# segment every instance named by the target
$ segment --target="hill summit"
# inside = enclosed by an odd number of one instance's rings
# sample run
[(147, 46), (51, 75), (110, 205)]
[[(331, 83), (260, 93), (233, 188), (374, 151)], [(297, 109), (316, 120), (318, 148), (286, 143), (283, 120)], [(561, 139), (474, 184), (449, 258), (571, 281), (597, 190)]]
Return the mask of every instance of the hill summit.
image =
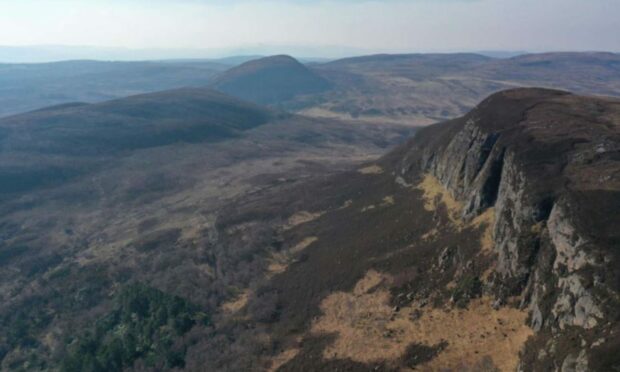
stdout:
[(319, 93), (328, 89), (330, 85), (328, 81), (312, 71), (292, 57), (284, 55), (278, 55), (250, 61), (227, 71), (215, 78), (212, 87), (225, 93), (259, 104), (277, 104), (291, 99), (299, 95)]

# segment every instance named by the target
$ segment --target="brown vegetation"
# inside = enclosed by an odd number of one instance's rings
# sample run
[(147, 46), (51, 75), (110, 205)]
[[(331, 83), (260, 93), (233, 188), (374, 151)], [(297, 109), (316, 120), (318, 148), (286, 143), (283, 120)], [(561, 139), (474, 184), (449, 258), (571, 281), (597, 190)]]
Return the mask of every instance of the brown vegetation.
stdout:
[(330, 295), (321, 304), (323, 315), (313, 324), (312, 333), (337, 333), (335, 341), (324, 350), (324, 358), (349, 358), (355, 361), (368, 363), (381, 361), (396, 364), (402, 359), (410, 344), (415, 343), (431, 347), (445, 342), (446, 346), (429, 361), (417, 366), (421, 370), (456, 370), (474, 366), (488, 357), (500, 371), (510, 371), (516, 368), (519, 358), (519, 353), (526, 340), (533, 332), (525, 323), (527, 311), (510, 308), (492, 309), (490, 298), (482, 298), (472, 301), (466, 309), (452, 308), (434, 308), (414, 303), (405, 307), (394, 307), (390, 305), (389, 284), (392, 278), (370, 270), (365, 277), (358, 282), (351, 293), (338, 292)]

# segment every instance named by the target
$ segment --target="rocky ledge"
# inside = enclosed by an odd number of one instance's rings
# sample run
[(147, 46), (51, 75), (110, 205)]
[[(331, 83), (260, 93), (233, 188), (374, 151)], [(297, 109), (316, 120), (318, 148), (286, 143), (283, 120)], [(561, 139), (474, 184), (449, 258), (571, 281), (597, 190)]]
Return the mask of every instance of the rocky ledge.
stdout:
[(493, 272), (485, 286), (485, 291), (494, 296), (498, 305), (517, 298), (521, 307), (529, 310), (529, 324), (537, 334), (528, 341), (520, 365), (520, 370), (551, 370), (572, 371), (605, 370), (620, 363), (620, 263), (620, 101), (603, 98), (580, 97), (565, 92), (541, 89), (518, 89), (498, 93), (488, 98), (463, 118), (425, 128), (411, 141), (389, 156), (399, 180), (414, 183), (420, 172), (431, 174), (463, 205), (461, 218), (469, 221), (492, 207), (495, 212), (493, 235), (495, 260)]

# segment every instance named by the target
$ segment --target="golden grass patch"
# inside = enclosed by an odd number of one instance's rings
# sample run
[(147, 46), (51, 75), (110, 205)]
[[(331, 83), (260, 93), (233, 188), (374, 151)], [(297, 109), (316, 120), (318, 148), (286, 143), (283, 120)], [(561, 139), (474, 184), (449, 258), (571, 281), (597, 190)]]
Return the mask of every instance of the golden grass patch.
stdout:
[(326, 212), (315, 212), (301, 211), (292, 215), (288, 220), (284, 227), (284, 230), (288, 230), (292, 228), (305, 223), (310, 222), (322, 216)]
[(272, 359), (270, 368), (267, 370), (270, 372), (274, 372), (294, 358), (299, 352), (301, 350), (298, 348), (291, 348), (284, 351), (277, 355)]
[(283, 259), (277, 258), (279, 259), (273, 259), (269, 264), (267, 270), (267, 276), (270, 277), (285, 272), (288, 267), (288, 262), (287, 262)]
[(423, 234), (421, 238), (426, 242), (434, 240), (437, 236), (439, 232), (437, 228), (434, 228)]
[(285, 272), (292, 259), (292, 255), (299, 253), (305, 249), (313, 243), (319, 239), (314, 236), (303, 238), (299, 243), (294, 246), (288, 250), (282, 252), (274, 253), (270, 259), (270, 263), (267, 269), (267, 276), (270, 277)]
[(383, 168), (377, 165), (371, 165), (358, 169), (359, 173), (367, 175), (372, 175), (381, 174), (384, 172)]
[(527, 311), (505, 307), (498, 310), (492, 310), (490, 297), (471, 301), (467, 309), (421, 307), (416, 303), (397, 311), (389, 305), (390, 294), (387, 286), (392, 278), (371, 270), (355, 287), (351, 293), (336, 292), (324, 299), (321, 304), (323, 315), (314, 322), (311, 331), (316, 334), (336, 333), (336, 340), (324, 350), (324, 358), (329, 359), (349, 358), (355, 361), (366, 363), (385, 361), (397, 364), (410, 344), (417, 343), (432, 346), (447, 340), (448, 345), (432, 360), (418, 367), (422, 370), (456, 370), (475, 365), (488, 356), (501, 371), (515, 370), (518, 362), (518, 354), (526, 340), (533, 332), (525, 324)]
[[(292, 260), (293, 255), (302, 251), (319, 239), (314, 236), (305, 238), (288, 250), (273, 254), (270, 259), (266, 274), (267, 278), (273, 277), (275, 275), (285, 272)], [(249, 299), (251, 292), (249, 289), (245, 289), (234, 299), (223, 304), (221, 308), (224, 312), (231, 313), (235, 313), (245, 307)]]
[(369, 205), (364, 207), (360, 210), (362, 213), (366, 212), (370, 210), (372, 210), (376, 208), (377, 207), (373, 204), (374, 205)]
[(497, 265), (496, 261), (494, 261), (482, 274), (480, 277), (480, 279), (484, 282), (488, 282), (494, 272), (495, 272)]
[(375, 270), (369, 270), (363, 278), (357, 282), (353, 290), (353, 294), (356, 296), (362, 296), (369, 293), (376, 288), (388, 278)]
[(538, 222), (538, 223), (531, 226), (530, 231), (535, 234), (540, 234), (542, 231), (544, 227), (544, 222), (540, 221), (542, 222)]
[(460, 216), (463, 207), (461, 203), (454, 199), (454, 198), (444, 187), (437, 178), (429, 174), (426, 174), (423, 179), (418, 185), (417, 188), (423, 191), (424, 208), (428, 211), (435, 211), (439, 205), (440, 202), (444, 204), (448, 212), (448, 216), (453, 223), (458, 226), (462, 223)]
[(236, 313), (247, 305), (250, 295), (250, 290), (246, 289), (239, 294), (236, 298), (223, 304), (221, 307), (222, 310), (228, 313)]
[[(423, 191), (424, 208), (428, 211), (435, 211), (440, 203), (444, 204), (451, 222), (455, 225), (458, 230), (469, 227), (486, 227), (480, 239), (481, 251), (485, 253), (490, 253), (494, 247), (494, 242), (493, 229), (495, 222), (495, 208), (488, 208), (481, 214), (466, 224), (461, 217), (463, 205), (452, 196), (439, 181), (436, 177), (426, 174), (417, 188)], [(436, 235), (436, 231), (432, 230), (421, 236), (425, 240), (431, 239)]]
[(290, 249), (290, 252), (294, 254), (302, 251), (308, 247), (310, 245), (318, 240), (318, 237), (314, 236), (310, 236), (312, 237), (307, 237), (303, 239), (298, 243)]
[(391, 195), (387, 195), (389, 196), (385, 196), (382, 200), (382, 206), (388, 206), (393, 205), (395, 204), (395, 200), (393, 196)]
[(393, 196), (391, 195), (387, 195), (389, 196), (386, 196), (382, 199), (380, 204), (374, 205), (376, 204), (367, 205), (359, 210), (363, 213), (372, 210), (376, 209), (378, 207), (386, 207), (391, 206), (395, 204), (395, 200)]
[(494, 245), (494, 238), (493, 229), (495, 222), (495, 208), (487, 208), (485, 212), (473, 219), (467, 226), (478, 227), (484, 226), (484, 230), (481, 237), (480, 241), (481, 245), (481, 251), (485, 253), (489, 253), (493, 251)]

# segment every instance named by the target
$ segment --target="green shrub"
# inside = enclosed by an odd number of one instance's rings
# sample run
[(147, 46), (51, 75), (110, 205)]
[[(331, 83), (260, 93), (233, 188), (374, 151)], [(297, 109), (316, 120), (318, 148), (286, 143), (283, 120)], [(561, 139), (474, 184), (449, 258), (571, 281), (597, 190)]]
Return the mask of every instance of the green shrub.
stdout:
[(187, 332), (197, 323), (208, 324), (209, 318), (193, 305), (178, 296), (172, 296), (155, 289), (139, 284), (135, 284), (124, 288), (117, 296), (114, 310), (103, 318), (98, 320), (92, 328), (79, 337), (71, 344), (68, 355), (62, 363), (61, 370), (69, 372), (76, 371), (121, 371), (139, 359), (143, 359), (147, 366), (161, 368), (184, 367), (185, 347), (176, 345), (173, 341)]

